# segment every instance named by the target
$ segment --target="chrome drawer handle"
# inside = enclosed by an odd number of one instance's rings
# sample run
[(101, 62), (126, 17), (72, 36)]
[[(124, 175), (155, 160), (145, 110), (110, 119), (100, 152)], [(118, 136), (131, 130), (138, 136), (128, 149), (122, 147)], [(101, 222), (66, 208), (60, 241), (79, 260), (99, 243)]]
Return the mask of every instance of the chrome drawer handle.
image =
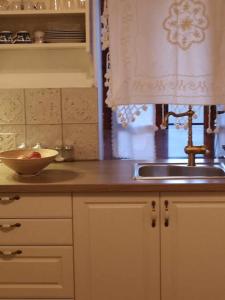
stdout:
[(22, 250), (10, 251), (1, 251), (0, 249), (0, 255), (4, 257), (12, 257), (13, 256), (22, 254)]
[(0, 229), (5, 230), (7, 230), (18, 227), (21, 227), (21, 224), (20, 223), (16, 223), (14, 224), (0, 224)]
[(6, 196), (0, 197), (0, 203), (7, 203), (11, 202), (15, 200), (19, 200), (20, 198), (20, 196), (16, 195), (14, 196), (8, 197)]

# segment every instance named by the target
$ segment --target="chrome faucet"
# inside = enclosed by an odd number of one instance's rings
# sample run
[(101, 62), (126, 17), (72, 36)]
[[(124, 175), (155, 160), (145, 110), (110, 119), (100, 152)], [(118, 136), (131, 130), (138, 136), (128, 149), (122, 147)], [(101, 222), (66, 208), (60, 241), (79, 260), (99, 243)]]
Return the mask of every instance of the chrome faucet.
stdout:
[(167, 113), (163, 121), (163, 126), (166, 127), (168, 126), (168, 122), (169, 116), (180, 117), (188, 116), (188, 139), (187, 144), (184, 149), (185, 153), (188, 154), (188, 166), (194, 166), (196, 165), (195, 160), (195, 155), (198, 154), (204, 154), (209, 153), (209, 151), (206, 147), (205, 145), (198, 146), (194, 146), (193, 143), (192, 125), (192, 121), (193, 115), (196, 113), (192, 110), (192, 106), (190, 104), (189, 107), (188, 111), (181, 113), (178, 114), (173, 112), (172, 111)]

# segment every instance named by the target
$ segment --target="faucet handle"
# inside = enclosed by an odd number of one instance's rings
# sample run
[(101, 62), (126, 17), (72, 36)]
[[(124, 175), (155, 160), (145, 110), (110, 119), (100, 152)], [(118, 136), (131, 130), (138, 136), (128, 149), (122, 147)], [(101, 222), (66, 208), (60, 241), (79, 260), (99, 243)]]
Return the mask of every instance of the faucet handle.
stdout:
[(191, 154), (209, 154), (210, 152), (206, 147), (205, 145), (200, 145), (202, 146), (186, 146), (185, 149), (185, 153), (189, 154), (193, 153)]

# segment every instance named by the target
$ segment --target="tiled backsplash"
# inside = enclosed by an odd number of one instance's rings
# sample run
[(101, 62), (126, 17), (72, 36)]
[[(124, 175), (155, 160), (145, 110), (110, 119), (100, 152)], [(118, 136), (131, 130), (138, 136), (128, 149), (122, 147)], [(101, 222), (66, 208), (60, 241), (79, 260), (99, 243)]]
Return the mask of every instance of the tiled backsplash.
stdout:
[(24, 142), (29, 146), (33, 146), (37, 143), (40, 143), (47, 147), (54, 147), (63, 144), (74, 144), (74, 155), (76, 160), (91, 159), (98, 159), (98, 129), (97, 92), (96, 88), (69, 88), (67, 89), (24, 89), (0, 90), (0, 133), (16, 133), (16, 143), (18, 145)]

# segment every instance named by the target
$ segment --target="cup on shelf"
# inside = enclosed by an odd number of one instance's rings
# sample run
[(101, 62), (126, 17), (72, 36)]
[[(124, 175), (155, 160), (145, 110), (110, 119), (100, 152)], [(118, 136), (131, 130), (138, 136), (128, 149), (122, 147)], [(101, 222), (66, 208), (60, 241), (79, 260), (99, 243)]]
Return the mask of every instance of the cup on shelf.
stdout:
[(9, 44), (13, 43), (13, 41), (12, 32), (10, 31), (1, 31), (0, 34), (0, 44)]
[(59, 0), (50, 0), (49, 5), (49, 9), (52, 10), (57, 11), (62, 9), (61, 1)]
[(33, 42), (31, 40), (31, 39), (30, 35), (28, 31), (18, 31), (16, 34), (16, 35), (13, 40), (13, 43), (18, 44), (24, 44)]
[(63, 9), (67, 10), (71, 10), (75, 8), (75, 4), (74, 0), (63, 0), (62, 6), (63, 4)]
[(44, 40), (45, 32), (38, 30), (39, 31), (35, 31), (34, 34), (34, 42), (37, 43), (44, 43)]

